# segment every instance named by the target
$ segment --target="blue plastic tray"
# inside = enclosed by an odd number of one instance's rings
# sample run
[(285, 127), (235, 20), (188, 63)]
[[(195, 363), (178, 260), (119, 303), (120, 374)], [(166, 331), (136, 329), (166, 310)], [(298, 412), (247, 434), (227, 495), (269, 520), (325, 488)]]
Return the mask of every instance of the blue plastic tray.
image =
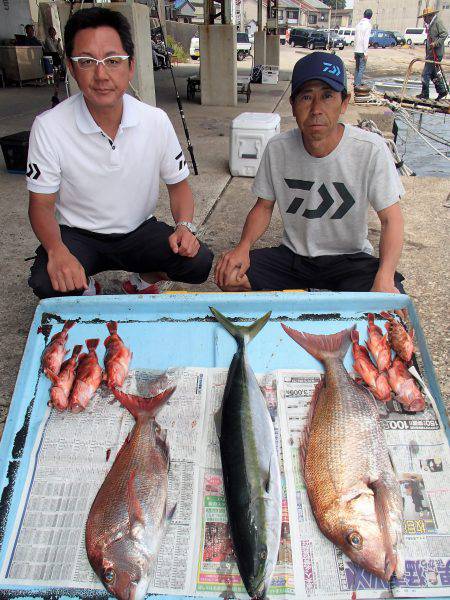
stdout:
[[(44, 336), (38, 332), (38, 327), (46, 322), (54, 325), (52, 333), (59, 331), (64, 320), (77, 319), (78, 323), (69, 333), (70, 346), (98, 336), (102, 341), (106, 336), (105, 322), (113, 319), (120, 322), (119, 332), (126, 330), (126, 336), (133, 353), (133, 367), (162, 370), (176, 366), (228, 367), (236, 348), (234, 340), (216, 323), (209, 310), (212, 305), (228, 316), (251, 321), (271, 309), (271, 319), (249, 348), (251, 363), (255, 373), (278, 369), (298, 368), (301, 356), (301, 368), (318, 369), (318, 362), (301, 350), (293, 352), (292, 342), (281, 329), (280, 322), (288, 322), (290, 326), (314, 333), (334, 333), (356, 322), (362, 339), (366, 337), (367, 324), (366, 313), (390, 309), (407, 308), (424, 365), (425, 376), (436, 402), (449, 439), (449, 429), (444, 406), (431, 360), (417, 314), (409, 297), (395, 294), (270, 292), (238, 294), (166, 294), (159, 296), (113, 296), (61, 298), (45, 300), (38, 305), (27, 341), (0, 447), (0, 565), (3, 562), (29, 464), (30, 455), (40, 423), (46, 409), (49, 384), (40, 371), (40, 358), (45, 345)], [(105, 592), (33, 588), (23, 587), (0, 588), (1, 599), (40, 598), (47, 600), (59, 598), (108, 598)], [(155, 600), (159, 598), (180, 600), (181, 596), (152, 596)], [(104, 347), (102, 343), (98, 349), (99, 359), (103, 358)], [(348, 352), (345, 365), (351, 370), (351, 358)]]

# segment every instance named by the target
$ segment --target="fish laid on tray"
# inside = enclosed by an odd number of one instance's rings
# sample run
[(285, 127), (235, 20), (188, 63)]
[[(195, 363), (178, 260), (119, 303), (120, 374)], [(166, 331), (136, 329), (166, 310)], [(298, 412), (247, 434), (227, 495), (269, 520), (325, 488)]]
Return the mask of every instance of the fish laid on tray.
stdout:
[(246, 344), (254, 338), (267, 322), (270, 312), (248, 327), (235, 325), (215, 309), (210, 308), (215, 317), (236, 340), (238, 347), (229, 369), (222, 405), (216, 420), (220, 443), (224, 488), (230, 529), (238, 568), (248, 594), (255, 599), (265, 598), (277, 560), (281, 531), (281, 510), (282, 506), (280, 473), (273, 426), (266, 403), (254, 374), (247, 360)]
[(47, 375), (52, 382), (52, 386), (50, 392), (50, 404), (59, 411), (63, 411), (68, 408), (69, 402), (69, 398), (76, 375), (78, 358), (82, 349), (82, 345), (76, 345), (73, 349), (72, 356), (63, 363), (58, 375), (55, 374), (51, 371), (47, 371)]
[(355, 327), (330, 335), (315, 335), (299, 332), (283, 325), (284, 330), (303, 348), (324, 365), (325, 375), (315, 389), (311, 405), (309, 419), (301, 444), (301, 466), (311, 507), (320, 530), (348, 556), (357, 564), (386, 581), (395, 573), (397, 577), (402, 577), (405, 563), (401, 557), (402, 535), (402, 501), (399, 485), (394, 473), (383, 432), (380, 425), (378, 409), (374, 398), (365, 388), (354, 381), (347, 372), (342, 361), (351, 342), (351, 333)]
[(387, 371), (391, 363), (391, 348), (389, 344), (387, 334), (384, 334), (380, 327), (375, 324), (375, 318), (373, 314), (369, 312), (368, 317), (368, 335), (367, 346), (375, 361), (379, 372)]
[(132, 353), (125, 345), (117, 332), (117, 321), (111, 321), (106, 324), (110, 334), (104, 342), (106, 349), (104, 360), (105, 366), (105, 377), (107, 385), (110, 388), (122, 386), (129, 370)]
[(396, 399), (408, 410), (414, 412), (423, 411), (426, 407), (426, 402), (424, 396), (401, 358), (397, 356), (388, 371), (388, 376), (390, 385), (395, 394)]
[(72, 412), (78, 413), (84, 410), (87, 406), (90, 400), (102, 382), (103, 376), (103, 371), (99, 364), (97, 355), (95, 351), (99, 343), (99, 339), (88, 339), (86, 342), (88, 353), (80, 355), (74, 383), (69, 398), (69, 407)]
[(368, 352), (367, 348), (359, 344), (359, 332), (354, 329), (351, 333), (351, 339), (353, 343), (352, 351), (354, 359), (354, 369), (361, 377), (375, 397), (382, 402), (388, 402), (391, 397), (391, 389), (387, 377), (385, 373), (380, 373), (376, 367), (372, 362)]
[(144, 398), (123, 393), (113, 388), (114, 394), (136, 419), (135, 425), (123, 444), (93, 503), (88, 516), (85, 534), (86, 548), (89, 562), (108, 592), (120, 600), (141, 600), (145, 597), (149, 582), (150, 571), (156, 558), (165, 529), (175, 510), (168, 511), (167, 504), (169, 460), (169, 451), (165, 435), (155, 421), (155, 415), (176, 389), (171, 387), (153, 398)]
[(410, 363), (414, 352), (414, 344), (413, 339), (414, 335), (414, 331), (412, 330), (410, 335), (406, 330), (404, 326), (391, 314), (386, 312), (380, 312), (381, 316), (387, 320), (385, 327), (388, 333), (389, 342), (392, 348), (400, 358), (408, 364)]
[(67, 353), (66, 344), (68, 337), (68, 333), (75, 323), (72, 319), (65, 322), (62, 330), (52, 336), (51, 340), (44, 350), (42, 358), (42, 367), (45, 375), (49, 376), (49, 372), (55, 375), (59, 374), (62, 364)]

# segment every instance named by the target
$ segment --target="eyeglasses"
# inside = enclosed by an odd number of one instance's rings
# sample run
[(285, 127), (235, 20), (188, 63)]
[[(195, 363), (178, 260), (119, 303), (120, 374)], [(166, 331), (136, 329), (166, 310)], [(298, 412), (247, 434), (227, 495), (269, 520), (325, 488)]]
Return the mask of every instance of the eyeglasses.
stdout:
[(70, 61), (72, 61), (78, 65), (80, 69), (85, 70), (90, 70), (95, 68), (101, 64), (108, 70), (114, 70), (120, 68), (124, 61), (129, 60), (129, 55), (120, 55), (116, 56), (110, 56), (100, 60), (91, 57), (81, 56), (71, 57)]

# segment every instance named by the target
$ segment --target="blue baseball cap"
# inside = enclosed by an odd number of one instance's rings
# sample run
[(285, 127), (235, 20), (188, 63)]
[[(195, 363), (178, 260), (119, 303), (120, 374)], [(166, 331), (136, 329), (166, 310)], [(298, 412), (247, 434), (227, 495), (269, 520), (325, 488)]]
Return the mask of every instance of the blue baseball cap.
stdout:
[(309, 54), (298, 60), (294, 67), (292, 75), (292, 85), (291, 98), (293, 99), (305, 82), (312, 80), (319, 80), (325, 82), (334, 90), (340, 92), (344, 91), (347, 92), (347, 78), (344, 64), (341, 58), (334, 54), (316, 51)]

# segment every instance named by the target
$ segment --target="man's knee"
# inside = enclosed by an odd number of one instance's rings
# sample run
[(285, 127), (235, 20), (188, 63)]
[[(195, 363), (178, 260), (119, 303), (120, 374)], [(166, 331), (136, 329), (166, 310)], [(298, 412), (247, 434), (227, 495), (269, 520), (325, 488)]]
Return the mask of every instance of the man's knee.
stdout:
[(53, 288), (46, 268), (32, 268), (28, 281), (28, 284), (31, 288), (34, 293), (39, 299), (43, 299), (51, 297), (55, 297), (57, 294)]
[(214, 255), (210, 249), (202, 243), (196, 257), (185, 259), (185, 276), (182, 278), (191, 284), (200, 284), (205, 282), (208, 278), (212, 265)]

